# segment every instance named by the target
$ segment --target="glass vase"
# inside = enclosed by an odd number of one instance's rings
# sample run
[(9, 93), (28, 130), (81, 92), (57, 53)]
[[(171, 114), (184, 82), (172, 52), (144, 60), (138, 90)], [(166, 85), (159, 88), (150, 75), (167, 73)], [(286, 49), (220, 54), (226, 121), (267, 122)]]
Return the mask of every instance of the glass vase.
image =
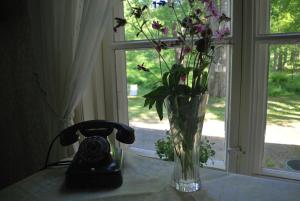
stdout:
[(166, 100), (166, 104), (170, 126), (171, 137), (174, 148), (174, 166), (172, 184), (178, 191), (185, 192), (191, 192), (199, 190), (201, 188), (200, 169), (200, 150), (201, 136), (208, 98), (208, 93), (192, 96), (168, 96)]

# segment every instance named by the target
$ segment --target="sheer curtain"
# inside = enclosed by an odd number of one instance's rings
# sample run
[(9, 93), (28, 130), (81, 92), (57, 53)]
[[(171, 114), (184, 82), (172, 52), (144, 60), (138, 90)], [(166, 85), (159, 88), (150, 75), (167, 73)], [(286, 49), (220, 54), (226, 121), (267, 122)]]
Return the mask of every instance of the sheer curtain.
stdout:
[[(112, 0), (29, 0), (28, 6), (31, 19), (31, 23), (36, 57), (38, 63), (36, 71), (37, 82), (41, 90), (41, 95), (44, 97), (45, 107), (44, 115), (48, 126), (45, 133), (50, 141), (61, 130), (72, 123), (74, 109), (78, 103), (91, 76), (92, 70), (99, 56), (99, 50), (102, 38), (106, 29), (106, 23), (112, 11)], [(62, 152), (58, 152), (58, 147), (54, 150), (56, 160)]]

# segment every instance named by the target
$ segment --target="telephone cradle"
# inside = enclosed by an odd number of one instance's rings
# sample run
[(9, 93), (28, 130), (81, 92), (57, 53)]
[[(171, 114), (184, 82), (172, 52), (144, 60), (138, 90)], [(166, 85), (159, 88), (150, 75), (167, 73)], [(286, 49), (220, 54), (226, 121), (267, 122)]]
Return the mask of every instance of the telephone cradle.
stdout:
[(116, 188), (121, 186), (123, 181), (120, 167), (115, 161), (110, 164), (105, 166), (104, 166), (93, 168), (78, 168), (78, 166), (71, 164), (66, 172), (65, 177), (66, 175), (65, 181), (67, 186), (73, 188), (88, 188), (92, 187), (107, 188)]

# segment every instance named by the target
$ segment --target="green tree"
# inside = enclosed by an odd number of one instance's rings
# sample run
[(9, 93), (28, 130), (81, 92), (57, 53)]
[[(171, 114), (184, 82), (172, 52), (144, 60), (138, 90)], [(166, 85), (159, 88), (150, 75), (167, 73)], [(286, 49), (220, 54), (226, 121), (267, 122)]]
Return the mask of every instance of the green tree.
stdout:
[[(300, 32), (300, 0), (271, 0), (270, 15), (270, 33), (285, 33)], [(299, 56), (300, 51), (299, 50), (299, 46), (282, 45), (280, 46), (271, 46), (270, 50), (272, 62), (271, 60), (270, 65), (270, 69), (274, 71), (284, 71), (286, 68), (291, 70), (291, 68), (293, 72), (298, 69), (297, 60)]]

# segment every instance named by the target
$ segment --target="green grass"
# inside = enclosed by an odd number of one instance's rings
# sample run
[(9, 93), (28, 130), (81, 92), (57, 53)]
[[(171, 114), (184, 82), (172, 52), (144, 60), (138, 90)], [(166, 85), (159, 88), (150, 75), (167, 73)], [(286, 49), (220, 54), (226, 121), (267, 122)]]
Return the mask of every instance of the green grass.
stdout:
[(225, 98), (209, 97), (208, 105), (207, 109), (206, 118), (208, 120), (219, 120), (224, 121), (225, 113)]
[[(146, 107), (143, 107), (144, 103), (144, 98), (140, 96), (135, 96), (137, 97), (128, 97), (128, 107), (129, 113), (128, 111), (129, 117), (129, 121), (140, 121), (148, 123), (154, 123), (159, 122), (159, 119), (157, 114), (155, 108), (154, 108), (150, 110)], [(165, 110), (164, 113), (164, 119), (167, 119), (167, 116)]]
[[(150, 123), (154, 123), (159, 122), (159, 119), (154, 106), (150, 111), (147, 107), (143, 107), (144, 103), (144, 98), (140, 96), (129, 96), (128, 98), (129, 116), (129, 120), (132, 121), (141, 121)], [(206, 119), (214, 119), (223, 121), (224, 119), (225, 106), (225, 102), (224, 98), (214, 98), (210, 97), (209, 100), (209, 105), (207, 109)], [(167, 120), (167, 114), (165, 110), (164, 111), (164, 120)]]
[(286, 126), (291, 123), (300, 122), (300, 95), (292, 95), (294, 96), (278, 97), (270, 97), (268, 103), (268, 115), (267, 117), (268, 123), (277, 124), (277, 125)]
[[(284, 126), (289, 126), (291, 123), (300, 122), (300, 73), (295, 73), (292, 78), (291, 73), (283, 72), (271, 72), (269, 79), (269, 94), (267, 116), (267, 124), (274, 124)], [(159, 122), (159, 119), (155, 109), (155, 105), (150, 111), (148, 108), (143, 107), (144, 103), (144, 99), (142, 96), (151, 90), (143, 85), (139, 85), (138, 96), (134, 97), (128, 97), (129, 115), (129, 121), (141, 121), (151, 123)], [(225, 109), (225, 98), (209, 97), (209, 99), (206, 116), (206, 120), (217, 120), (224, 121)], [(167, 120), (167, 115), (165, 110), (164, 113), (164, 120)]]
[[(292, 95), (294, 96), (276, 97), (270, 97), (268, 103), (268, 111), (267, 120), (269, 124), (275, 124), (284, 126), (288, 126), (291, 123), (300, 122), (300, 95)], [(129, 121), (141, 121), (150, 123), (154, 123), (159, 122), (159, 119), (154, 106), (150, 111), (148, 108), (143, 107), (144, 103), (144, 98), (141, 96), (134, 97), (128, 97), (129, 111)], [(220, 98), (210, 97), (207, 110), (206, 117), (207, 120), (217, 120), (224, 121), (225, 109), (225, 98)], [(167, 120), (167, 115), (165, 110), (164, 113), (164, 120)]]

